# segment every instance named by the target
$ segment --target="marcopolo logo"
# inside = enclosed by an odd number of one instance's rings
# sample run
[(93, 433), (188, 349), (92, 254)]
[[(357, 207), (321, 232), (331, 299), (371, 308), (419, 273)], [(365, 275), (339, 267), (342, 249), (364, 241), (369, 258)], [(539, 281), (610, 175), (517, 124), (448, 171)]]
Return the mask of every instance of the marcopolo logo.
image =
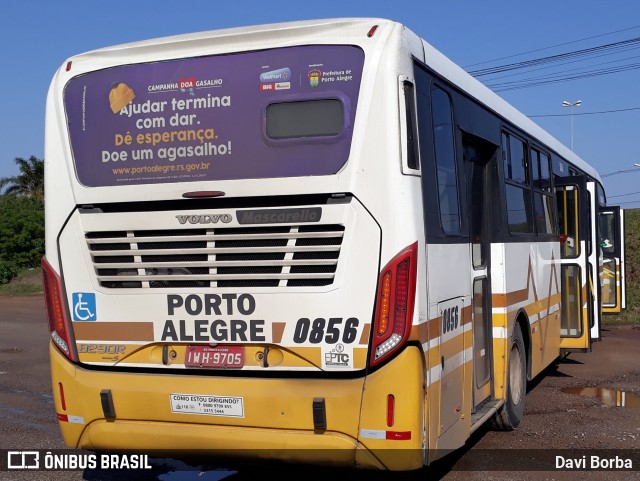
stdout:
[(319, 222), (321, 218), (322, 212), (322, 208), (294, 208), (290, 209), (274, 209), (252, 210), (244, 210), (236, 212), (237, 219), (239, 224), (260, 224), (283, 223), (300, 223)]

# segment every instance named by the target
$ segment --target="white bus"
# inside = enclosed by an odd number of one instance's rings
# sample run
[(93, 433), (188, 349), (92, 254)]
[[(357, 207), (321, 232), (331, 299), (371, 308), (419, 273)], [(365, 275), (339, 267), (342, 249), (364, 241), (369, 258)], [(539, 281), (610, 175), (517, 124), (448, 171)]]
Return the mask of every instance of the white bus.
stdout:
[[(619, 255), (619, 223), (610, 221), (600, 177), (593, 168), (401, 24), (379, 19), (334, 19), (231, 29), (137, 42), (71, 57), (56, 73), (48, 95), (46, 126), (46, 254), (44, 266), (55, 408), (66, 445), (88, 450), (202, 450), (242, 456), (393, 470), (415, 469), (464, 444), (470, 434), (487, 420), (502, 429), (515, 429), (524, 414), (526, 384), (565, 351), (586, 350), (600, 337), (602, 303), (601, 266), (600, 216), (603, 211)], [(606, 292), (609, 304), (624, 299)]]

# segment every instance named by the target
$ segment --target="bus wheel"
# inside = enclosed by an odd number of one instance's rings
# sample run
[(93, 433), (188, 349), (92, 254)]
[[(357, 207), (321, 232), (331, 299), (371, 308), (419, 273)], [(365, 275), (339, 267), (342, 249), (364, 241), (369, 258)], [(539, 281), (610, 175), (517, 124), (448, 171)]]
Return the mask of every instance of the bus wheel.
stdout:
[(510, 431), (517, 427), (521, 420), (524, 414), (526, 391), (526, 354), (522, 331), (519, 323), (516, 323), (510, 345), (508, 360), (508, 367), (507, 378), (508, 382), (507, 393), (505, 403), (492, 419), (492, 425), (494, 429)]

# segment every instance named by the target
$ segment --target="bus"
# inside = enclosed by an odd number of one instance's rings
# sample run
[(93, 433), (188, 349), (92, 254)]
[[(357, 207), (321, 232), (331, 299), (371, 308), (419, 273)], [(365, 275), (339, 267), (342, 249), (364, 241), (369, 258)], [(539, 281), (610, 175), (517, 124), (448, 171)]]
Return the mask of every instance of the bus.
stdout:
[(565, 353), (588, 350), (600, 337), (603, 309), (619, 310), (624, 302), (621, 210), (608, 206), (602, 182), (595, 169), (404, 26), (384, 19), (330, 19), (238, 28), (176, 36), (105, 48), (69, 58), (54, 75), (47, 98), (45, 157), (46, 253), (43, 266), (55, 411), (67, 446), (101, 451), (161, 449), (181, 453), (196, 450), (240, 457), (390, 470), (415, 470), (459, 447), (485, 422), (505, 431), (516, 428), (523, 417), (527, 383)]

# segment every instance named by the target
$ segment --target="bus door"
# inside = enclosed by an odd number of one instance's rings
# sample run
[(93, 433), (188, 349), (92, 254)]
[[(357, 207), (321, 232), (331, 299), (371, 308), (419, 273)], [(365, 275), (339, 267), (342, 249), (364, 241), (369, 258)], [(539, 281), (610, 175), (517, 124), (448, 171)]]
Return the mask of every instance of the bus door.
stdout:
[(599, 217), (599, 243), (603, 257), (600, 271), (602, 302), (603, 313), (610, 314), (620, 313), (626, 306), (624, 264), (625, 266), (624, 245), (624, 210), (617, 206), (600, 208)]
[(472, 311), (474, 372), (473, 377), (473, 407), (472, 412), (476, 412), (479, 406), (492, 396), (492, 346), (490, 260), (491, 211), (491, 173), (496, 161), (497, 146), (475, 137), (465, 134), (463, 138), (463, 151), (469, 184), (469, 228), (471, 248), (472, 274)]
[(589, 275), (588, 280), (588, 290), (590, 294), (590, 299), (591, 319), (590, 325), (591, 331), (590, 335), (592, 341), (599, 341), (601, 338), (601, 317), (602, 313), (601, 296), (601, 286), (599, 280), (600, 259), (599, 236), (598, 210), (597, 195), (597, 188), (595, 182), (588, 181), (587, 183), (589, 214), (589, 241), (587, 242), (588, 252), (588, 271)]
[(588, 350), (592, 340), (599, 337), (599, 324), (596, 317), (598, 292), (595, 288), (598, 284), (593, 282), (594, 267), (597, 267), (597, 249), (594, 245), (595, 233), (595, 223), (590, 219), (595, 211), (595, 186), (593, 182), (588, 182), (585, 176), (556, 177), (555, 186), (561, 247), (560, 273), (561, 287), (561, 350), (567, 351), (578, 350)]

